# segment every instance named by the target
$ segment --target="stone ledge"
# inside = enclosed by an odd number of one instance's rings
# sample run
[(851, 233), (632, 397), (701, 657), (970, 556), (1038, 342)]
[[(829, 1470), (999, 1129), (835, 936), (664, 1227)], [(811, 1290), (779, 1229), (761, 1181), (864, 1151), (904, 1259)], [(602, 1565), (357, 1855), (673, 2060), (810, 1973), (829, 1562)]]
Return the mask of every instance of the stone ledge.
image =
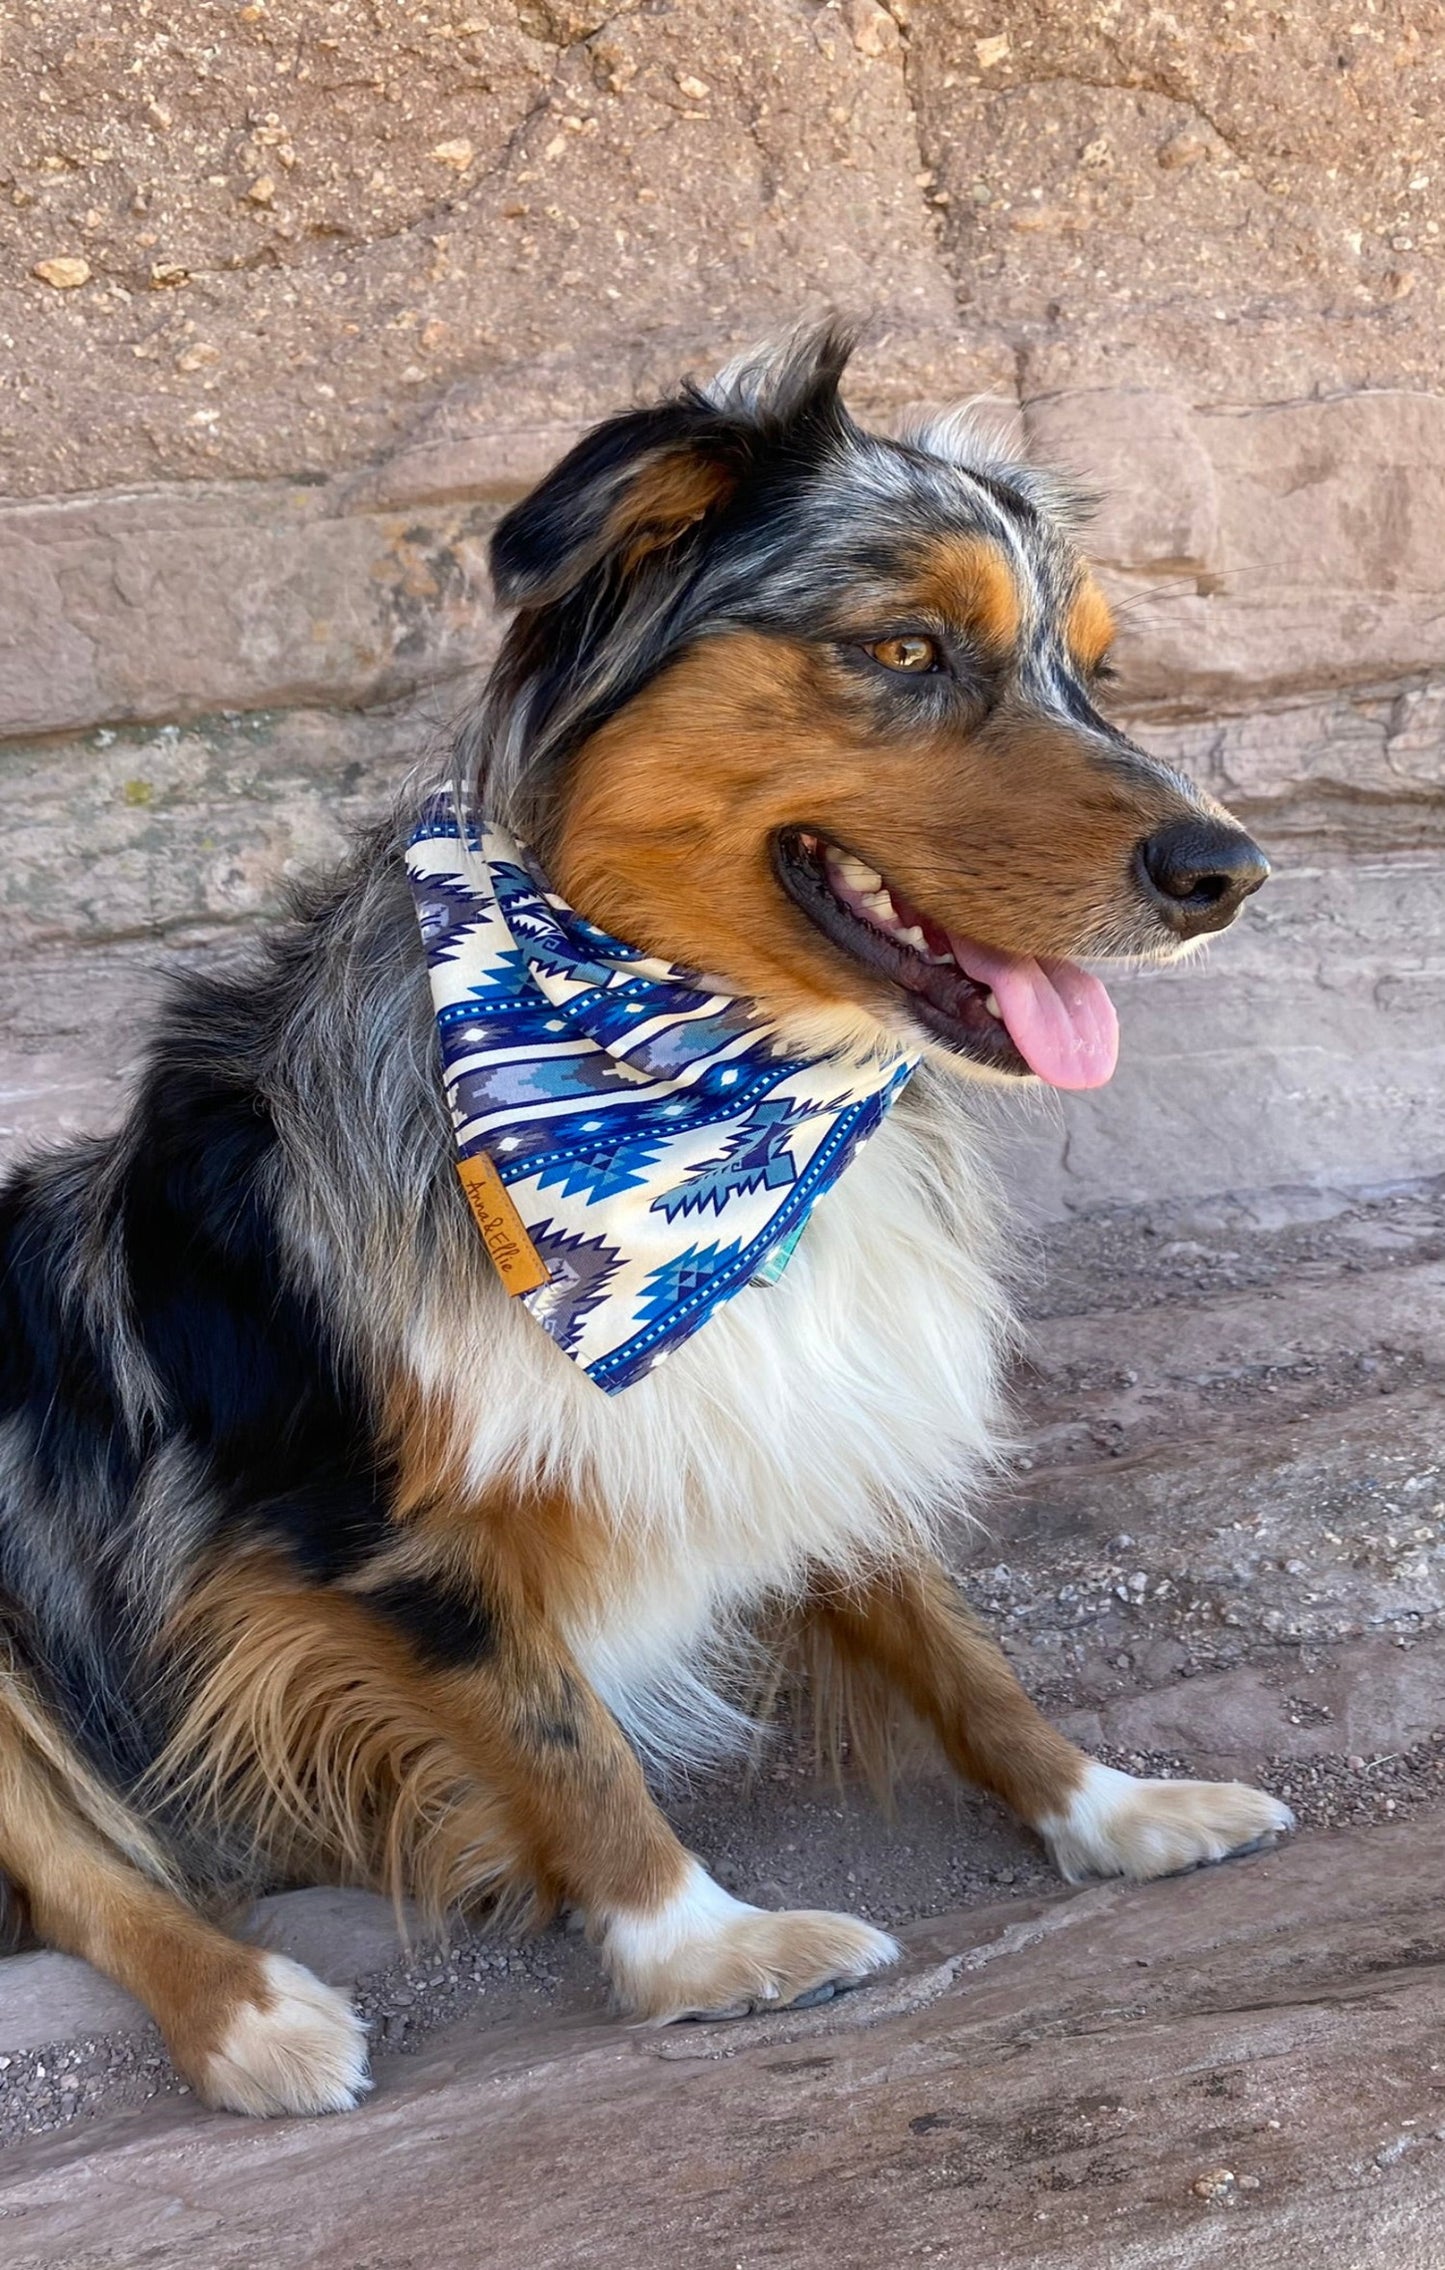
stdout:
[(0, 745), (0, 794), (4, 798), (9, 856), (0, 872), (0, 913), (13, 947), (70, 939), (80, 944), (176, 934), (202, 925), (246, 923), (276, 915), (286, 881), (306, 871), (332, 867), (347, 854), (356, 831), (384, 814), (411, 775), (445, 773), (454, 725), (473, 679), (465, 672), (393, 708), (363, 712), (294, 708), (159, 726), (105, 729), (74, 739)]
[(1023, 417), (1031, 451), (1103, 491), (1103, 506), (1085, 541), (1111, 572), (1110, 584), (1127, 602), (1118, 652), (1124, 701), (1165, 717), (1209, 706), (1237, 708), (1436, 668), (1443, 583), (1437, 530), (1445, 507), (1445, 395), (1382, 389), (1323, 401), (1202, 410), (1177, 395), (1121, 387), (1027, 398)]
[[(957, 2252), (962, 2195), (968, 2220), (967, 2258), (982, 2270), (1200, 2270), (1243, 2244), (1276, 2270), (1347, 2260), (1361, 2270), (1435, 2270), (1445, 2215), (1441, 2197), (1439, 1820), (1288, 1844), (1279, 1854), (1142, 1888), (1098, 1887), (939, 1919), (906, 1932), (906, 1970), (828, 2009), (660, 2033), (553, 2020), (520, 2033), (455, 2034), (382, 2082), (356, 2114), (321, 2123), (257, 2125), (160, 2104), (119, 2128), (78, 2131), (13, 2155), (0, 2191), (15, 2270), (40, 2270), (64, 2253), (93, 2269), (206, 2261), (208, 2269), (353, 2270), (358, 2261), (457, 2270), (476, 2261), (479, 2231), (490, 2259), (569, 2270), (671, 2270), (679, 2260), (730, 2263), (768, 2251), (789, 2264), (826, 2260), (843, 2270)], [(802, 2245), (778, 2256), (779, 2233), (806, 2232)], [(665, 2134), (666, 2150), (638, 2150), (638, 2138)]]
[(189, 488), (12, 508), (0, 513), (0, 609), (9, 625), (7, 650), (0, 652), (0, 739), (70, 731), (121, 721), (167, 721), (209, 712), (313, 704), (361, 705), (386, 700), (485, 660), (492, 646), (485, 545), (496, 513), (480, 503), (418, 508), (415, 514), (346, 511), (328, 489)]
[[(351, 831), (384, 811), (407, 778), (419, 770), (444, 771), (455, 723), (477, 691), (489, 633), (475, 626), (476, 667), (465, 667), (392, 705), (366, 710), (297, 707), (0, 743), (0, 790), (6, 813), (9, 856), (0, 872), (0, 913), (13, 946), (172, 933), (194, 925), (263, 919), (274, 912), (286, 877), (342, 857)], [(1143, 720), (1134, 727), (1144, 744), (1241, 812), (1283, 860), (1307, 863), (1319, 848), (1371, 855), (1445, 843), (1445, 681), (1438, 677), (1364, 686), (1340, 695), (1185, 723)]]
[(1261, 828), (1339, 837), (1382, 849), (1445, 838), (1445, 680), (1430, 675), (1400, 682), (1364, 684), (1322, 699), (1254, 707), (1235, 715), (1189, 723), (1141, 722), (1138, 733), (1150, 750), (1182, 768), (1224, 801), (1256, 818)]

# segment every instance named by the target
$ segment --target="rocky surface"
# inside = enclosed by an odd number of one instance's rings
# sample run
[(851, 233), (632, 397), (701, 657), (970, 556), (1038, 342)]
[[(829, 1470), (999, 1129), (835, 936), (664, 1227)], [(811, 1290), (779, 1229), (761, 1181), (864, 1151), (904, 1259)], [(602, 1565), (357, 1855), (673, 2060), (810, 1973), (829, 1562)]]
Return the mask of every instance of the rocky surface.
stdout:
[(1313, 2270), (1320, 2260), (1433, 2270), (1442, 2240), (1441, 1967), (1437, 1823), (1301, 1841), (1279, 1855), (1134, 1891), (1112, 1886), (949, 1916), (908, 1931), (904, 1971), (826, 2011), (660, 2033), (612, 2028), (573, 2008), (542, 2021), (441, 2034), (344, 2120), (250, 2125), (172, 2104), (24, 2147), (0, 2173), (0, 2198), (13, 2270), (131, 2264), (436, 2267), (487, 2260), (624, 2270), (830, 2263), (871, 2270), (881, 2261), (967, 2263), (979, 2270), (1199, 2270), (1244, 2247), (1279, 2270)]
[(1165, 384), (1197, 398), (1244, 403), (1320, 394), (1344, 387), (1438, 386), (1440, 376), (1441, 212), (1437, 127), (1445, 94), (1440, 12), (1389, 0), (1364, 10), (1333, 0), (1294, 9), (1188, 5), (1167, 10), (1081, 9), (1064, 0), (1024, 0), (1007, 8), (914, 0), (906, 66), (919, 117), (921, 145), (936, 171), (944, 241), (964, 310), (984, 327), (1003, 329), (1023, 359), (1026, 390)]
[[(379, 2065), (459, 2020), (537, 2024), (561, 2007), (602, 2009), (603, 1989), (581, 1943), (558, 1931), (521, 1942), (483, 1934), (461, 1934), (447, 1947), (434, 1946), (384, 1900), (356, 1889), (315, 1887), (263, 1898), (238, 1924), (257, 1942), (300, 1961), (332, 1984), (351, 1992), (371, 2034), (372, 2054)], [(108, 2132), (109, 2120), (160, 2097), (173, 2106), (191, 2093), (171, 2066), (156, 2028), (131, 1996), (77, 1960), (32, 1945), (0, 1962), (0, 2171), (18, 2141), (79, 2125), (84, 2142)]]
[[(949, 276), (938, 259), (896, 23), (870, 4), (841, 15), (791, 0), (689, 0), (687, 7), (438, 0), (375, 11), (289, 0), (239, 9), (216, 0), (114, 0), (105, 16), (69, 0), (21, 10), (9, 39), (0, 134), (8, 192), (5, 327), (16, 343), (0, 428), (24, 493), (76, 492), (157, 479), (288, 478), (362, 464), (388, 444), (451, 445), (471, 425), (507, 429), (598, 415), (633, 387), (671, 383), (682, 365), (795, 320), (801, 305), (852, 302), (931, 346), (925, 374), (967, 388), (1008, 372), (1008, 352), (957, 338)], [(34, 271), (59, 256), (89, 271), (80, 283)]]
[(1353, 388), (1438, 385), (1442, 262), (1436, 144), (1444, 88), (1438, 10), (1384, 0), (1362, 14), (1335, 0), (1290, 13), (1192, 6), (1139, 18), (1041, 0), (1020, 7), (812, 0), (408, 0), (384, 12), (282, 0), (238, 8), (213, 0), (51, 0), (14, 11), (0, 111), (5, 330), (13, 342), (0, 428), (23, 493), (85, 492), (140, 481), (328, 474), (423, 430), (446, 446), (471, 424), (511, 428), (582, 416), (827, 300), (875, 314), (883, 389), (1018, 382), (1026, 393), (1108, 385), (1176, 388), (1185, 399), (1268, 402)]

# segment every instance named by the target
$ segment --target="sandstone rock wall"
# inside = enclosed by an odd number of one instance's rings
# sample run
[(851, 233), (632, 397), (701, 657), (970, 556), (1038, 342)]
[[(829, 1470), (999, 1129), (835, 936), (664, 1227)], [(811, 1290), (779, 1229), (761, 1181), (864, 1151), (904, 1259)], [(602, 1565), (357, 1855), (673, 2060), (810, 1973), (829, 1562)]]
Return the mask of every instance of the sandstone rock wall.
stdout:
[(591, 417), (829, 305), (867, 319), (854, 396), (868, 414), (985, 392), (1033, 443), (1105, 491), (1095, 546), (1124, 605), (1122, 705), (1132, 723), (1239, 808), (1278, 856), (1281, 876), (1209, 967), (1126, 985), (1127, 1063), (1115, 1087), (1034, 1124), (1026, 1179), (1041, 1209), (1238, 1187), (1386, 1180), (1445, 1168), (1445, 610), (1441, 195), (1445, 17), (1439, 6), (1184, 0), (1172, 13), (1069, 0), (893, 0), (385, 0), (16, 0), (0, 84), (0, 781), (11, 854), (0, 871), (10, 1031), (0, 1121), (22, 1131), (109, 1111), (145, 964), (263, 916), (287, 868), (326, 857), (408, 766), (435, 752), (492, 648), (483, 552), (495, 516)]

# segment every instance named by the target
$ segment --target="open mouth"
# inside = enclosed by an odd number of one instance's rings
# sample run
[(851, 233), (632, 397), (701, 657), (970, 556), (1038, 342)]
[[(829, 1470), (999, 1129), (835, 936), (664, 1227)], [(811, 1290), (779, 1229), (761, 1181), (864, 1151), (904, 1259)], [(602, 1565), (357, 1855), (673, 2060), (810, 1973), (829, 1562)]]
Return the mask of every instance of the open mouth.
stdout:
[(775, 839), (775, 866), (783, 888), (809, 919), (841, 952), (900, 991), (912, 1016), (953, 1052), (1002, 1075), (1038, 1077), (1059, 1088), (1087, 1090), (1109, 1080), (1117, 1057), (1117, 1022), (1111, 1000), (1099, 981), (1073, 963), (1010, 955), (944, 929), (910, 904), (858, 855), (805, 828), (784, 829)]

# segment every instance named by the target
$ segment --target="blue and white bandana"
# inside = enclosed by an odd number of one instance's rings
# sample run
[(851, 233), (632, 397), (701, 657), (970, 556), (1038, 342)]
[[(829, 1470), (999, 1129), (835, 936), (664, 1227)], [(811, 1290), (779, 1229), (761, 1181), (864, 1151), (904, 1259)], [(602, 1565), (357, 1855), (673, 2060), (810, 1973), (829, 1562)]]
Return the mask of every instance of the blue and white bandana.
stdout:
[(464, 846), (450, 793), (430, 799), (405, 854), (424, 943), (460, 1162), (490, 1159), (548, 1278), (519, 1297), (555, 1342), (602, 1389), (612, 1394), (640, 1379), (748, 1283), (778, 1276), (818, 1199), (838, 1179), (909, 1079), (918, 1056), (794, 1055), (750, 999), (718, 990), (691, 972), (645, 954), (591, 925), (550, 888), (529, 852), (490, 821), (469, 821)]

